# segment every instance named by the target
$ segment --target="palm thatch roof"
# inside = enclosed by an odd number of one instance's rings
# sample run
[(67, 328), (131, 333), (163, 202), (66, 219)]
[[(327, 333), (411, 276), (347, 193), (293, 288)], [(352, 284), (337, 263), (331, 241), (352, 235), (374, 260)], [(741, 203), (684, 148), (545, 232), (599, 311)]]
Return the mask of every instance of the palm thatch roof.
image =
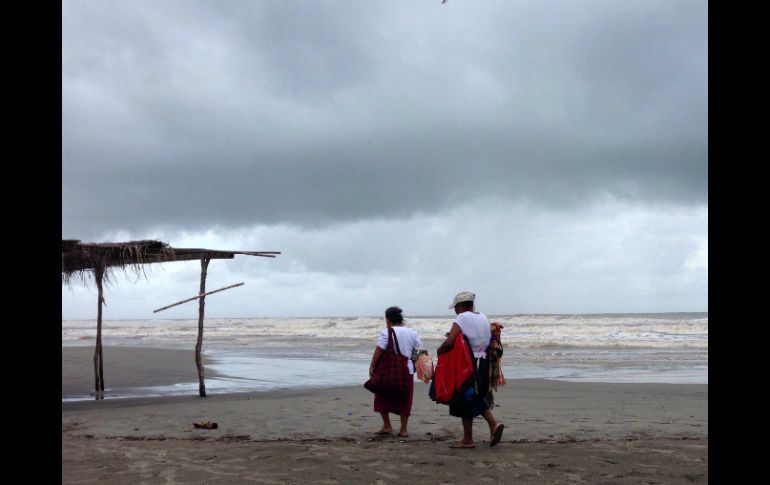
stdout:
[(106, 278), (116, 269), (126, 272), (130, 270), (140, 274), (144, 274), (144, 264), (178, 261), (208, 259), (233, 259), (236, 254), (267, 257), (273, 257), (281, 252), (267, 251), (238, 251), (216, 250), (197, 248), (173, 248), (167, 243), (155, 240), (141, 240), (115, 243), (111, 242), (101, 243), (83, 243), (79, 240), (66, 240), (62, 239), (62, 282), (69, 284), (73, 277), (85, 280), (86, 275), (98, 270), (103, 271)]
[(208, 264), (211, 259), (232, 259), (237, 254), (268, 257), (273, 258), (281, 252), (267, 251), (229, 251), (193, 248), (173, 248), (166, 243), (154, 240), (142, 240), (117, 243), (83, 243), (79, 240), (66, 240), (62, 239), (62, 282), (70, 284), (72, 278), (77, 276), (85, 282), (88, 274), (93, 273), (98, 289), (98, 301), (96, 347), (94, 359), (95, 385), (95, 399), (104, 399), (104, 378), (101, 334), (102, 328), (103, 282), (109, 281), (112, 272), (119, 270), (126, 272), (131, 269), (138, 274), (144, 274), (144, 265), (148, 264), (174, 261), (201, 260), (201, 272), (200, 295), (178, 303), (199, 299), (198, 341), (196, 347), (196, 362), (199, 378), (199, 393), (201, 397), (206, 397), (201, 353), (204, 310), (204, 301), (206, 294), (214, 293), (221, 290), (205, 293), (205, 283)]

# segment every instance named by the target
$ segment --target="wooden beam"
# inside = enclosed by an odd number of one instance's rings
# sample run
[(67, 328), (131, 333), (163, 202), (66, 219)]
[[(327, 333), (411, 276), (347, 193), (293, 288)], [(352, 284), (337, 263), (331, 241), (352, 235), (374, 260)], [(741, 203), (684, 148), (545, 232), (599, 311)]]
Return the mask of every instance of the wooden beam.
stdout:
[(149, 255), (142, 260), (139, 264), (150, 263), (170, 262), (177, 261), (195, 260), (208, 259), (234, 259), (234, 253), (210, 254), (212, 253), (181, 253), (183, 254), (167, 255)]
[(242, 281), (241, 283), (236, 284), (226, 287), (225, 287), (192, 297), (163, 307), (153, 311), (154, 314), (161, 311), (183, 303), (191, 301), (196, 299), (201, 298), (207, 295), (232, 288), (244, 285)]

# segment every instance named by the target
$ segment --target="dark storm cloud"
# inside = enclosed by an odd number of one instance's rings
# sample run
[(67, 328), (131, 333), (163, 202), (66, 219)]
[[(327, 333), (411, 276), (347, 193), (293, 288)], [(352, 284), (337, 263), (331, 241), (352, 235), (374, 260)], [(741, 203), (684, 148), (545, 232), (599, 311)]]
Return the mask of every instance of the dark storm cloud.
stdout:
[(201, 230), (211, 225), (286, 224), (322, 226), (337, 222), (444, 212), (464, 201), (490, 195), (567, 210), (609, 194), (631, 201), (694, 205), (707, 203), (707, 5), (702, 2), (585, 2), (573, 3), (511, 2), (445, 5), (435, 2), (127, 2), (68, 2), (63, 3), (62, 88), (62, 237), (92, 238), (109, 229), (140, 231), (169, 225)]

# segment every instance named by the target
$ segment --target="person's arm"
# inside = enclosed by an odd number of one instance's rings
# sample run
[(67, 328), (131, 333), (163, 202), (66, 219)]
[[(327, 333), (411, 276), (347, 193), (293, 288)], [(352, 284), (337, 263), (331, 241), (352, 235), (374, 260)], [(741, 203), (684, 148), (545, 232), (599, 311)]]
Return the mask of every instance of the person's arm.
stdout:
[(437, 355), (447, 352), (453, 348), (455, 340), (458, 334), (462, 332), (458, 324), (454, 322), (449, 334), (444, 342), (440, 345), (436, 351)]
[(369, 370), (369, 374), (371, 378), (373, 375), (374, 370), (375, 366), (383, 352), (384, 352), (382, 348), (378, 346), (376, 346), (370, 366)]
[(419, 353), (420, 350), (423, 349), (423, 344), (418, 336), (415, 331), (414, 335), (414, 339), (413, 356), (415, 353)]

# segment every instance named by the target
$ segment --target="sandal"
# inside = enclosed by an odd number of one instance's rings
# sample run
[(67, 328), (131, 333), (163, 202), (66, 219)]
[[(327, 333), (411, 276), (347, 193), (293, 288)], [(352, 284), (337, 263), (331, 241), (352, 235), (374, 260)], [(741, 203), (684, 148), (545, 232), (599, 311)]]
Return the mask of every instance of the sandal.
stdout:
[(498, 424), (497, 428), (495, 430), (491, 436), (489, 446), (492, 447), (496, 445), (500, 442), (504, 428), (504, 424)]

